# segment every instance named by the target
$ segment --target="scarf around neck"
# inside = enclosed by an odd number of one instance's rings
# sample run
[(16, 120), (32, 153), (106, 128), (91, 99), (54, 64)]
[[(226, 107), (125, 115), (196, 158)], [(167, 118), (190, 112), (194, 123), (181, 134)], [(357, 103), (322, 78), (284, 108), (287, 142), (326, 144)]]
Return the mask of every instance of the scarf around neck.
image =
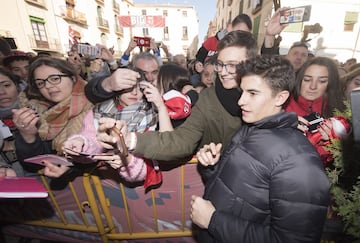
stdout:
[(0, 108), (0, 120), (10, 118), (12, 119), (13, 114), (12, 113), (12, 109), (18, 109), (20, 105), (19, 104), (19, 100), (15, 100), (17, 101), (11, 105), (11, 106), (3, 108)]
[(111, 99), (95, 106), (94, 109), (95, 127), (97, 127), (99, 117), (108, 117), (113, 118), (117, 120), (122, 120), (126, 121), (127, 127), (128, 132), (143, 132), (149, 128), (157, 124), (158, 120), (157, 113), (151, 104), (150, 108), (149, 105), (144, 99), (134, 104), (124, 107), (120, 111), (114, 99)]
[(215, 89), (216, 95), (218, 99), (226, 111), (233, 116), (241, 116), (241, 110), (239, 106), (238, 105), (238, 100), (240, 99), (241, 93), (237, 88), (227, 89), (224, 88), (219, 78), (217, 76), (215, 83)]
[(71, 96), (60, 102), (51, 107), (40, 115), (40, 126), (38, 130), (38, 134), (42, 140), (52, 140), (53, 149), (60, 151), (62, 144), (70, 135), (75, 134), (80, 132), (82, 125), (84, 117), (88, 110), (92, 108), (92, 104), (88, 101), (84, 93), (85, 81), (81, 79), (79, 79), (75, 82)]

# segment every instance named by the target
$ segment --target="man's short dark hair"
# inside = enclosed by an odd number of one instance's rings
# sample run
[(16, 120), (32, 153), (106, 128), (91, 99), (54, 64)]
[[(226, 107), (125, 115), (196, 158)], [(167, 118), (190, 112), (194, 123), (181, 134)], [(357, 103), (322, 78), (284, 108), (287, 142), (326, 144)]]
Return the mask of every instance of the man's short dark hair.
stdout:
[(309, 43), (305, 42), (297, 41), (296, 43), (295, 41), (289, 49), (289, 52), (292, 48), (299, 47), (306, 47), (304, 48), (309, 49), (310, 45)]
[(237, 15), (232, 21), (231, 26), (232, 24), (232, 28), (233, 27), (241, 23), (242, 23), (246, 24), (249, 30), (251, 31), (252, 29), (252, 22), (250, 18), (247, 14), (242, 14), (244, 13)]
[(247, 56), (249, 58), (255, 57), (257, 55), (258, 51), (257, 41), (256, 40), (250, 32), (239, 30), (235, 30), (237, 31), (232, 31), (225, 35), (219, 42), (217, 47), (217, 51), (218, 53), (222, 50), (228, 47), (242, 47), (246, 48)]
[(257, 56), (254, 58), (249, 59), (242, 63), (238, 65), (237, 71), (238, 77), (239, 87), (240, 85), (242, 77), (250, 75), (257, 75), (262, 77), (272, 90), (273, 95), (275, 95), (279, 92), (285, 90), (292, 92), (295, 84), (295, 73), (293, 68), (290, 62), (283, 57), (279, 56), (261, 55), (263, 56)]

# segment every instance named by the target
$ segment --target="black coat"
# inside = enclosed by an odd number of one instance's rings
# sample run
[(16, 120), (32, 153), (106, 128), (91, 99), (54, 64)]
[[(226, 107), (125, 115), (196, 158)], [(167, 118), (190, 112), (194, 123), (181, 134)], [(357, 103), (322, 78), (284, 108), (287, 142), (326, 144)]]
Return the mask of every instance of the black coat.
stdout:
[(207, 182), (205, 190), (204, 199), (210, 200), (217, 209), (212, 217), (207, 231), (202, 229), (199, 235), (199, 242), (248, 243), (270, 243), (281, 242), (285, 243), (308, 242), (320, 242), (324, 222), (326, 217), (329, 200), (329, 182), (317, 152), (304, 135), (296, 129), (298, 122), (297, 116), (293, 113), (282, 113), (269, 117), (251, 125), (243, 125), (234, 137), (218, 163), (217, 173)]

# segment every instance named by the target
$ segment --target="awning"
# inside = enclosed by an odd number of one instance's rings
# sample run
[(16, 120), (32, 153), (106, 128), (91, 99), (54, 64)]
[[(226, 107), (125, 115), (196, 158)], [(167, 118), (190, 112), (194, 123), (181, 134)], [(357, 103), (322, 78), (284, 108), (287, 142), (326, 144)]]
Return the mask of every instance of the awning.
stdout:
[(42, 23), (43, 23), (44, 25), (45, 21), (44, 19), (32, 16), (29, 16), (30, 20), (35, 22)]

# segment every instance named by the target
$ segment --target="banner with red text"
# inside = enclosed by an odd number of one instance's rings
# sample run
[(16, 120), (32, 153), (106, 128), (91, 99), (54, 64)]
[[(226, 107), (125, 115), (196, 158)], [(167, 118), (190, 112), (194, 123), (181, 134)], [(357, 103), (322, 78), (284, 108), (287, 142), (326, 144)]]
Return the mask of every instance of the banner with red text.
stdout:
[(142, 15), (138, 16), (118, 16), (120, 28), (121, 27), (165, 27), (165, 17), (161, 16), (147, 16)]

